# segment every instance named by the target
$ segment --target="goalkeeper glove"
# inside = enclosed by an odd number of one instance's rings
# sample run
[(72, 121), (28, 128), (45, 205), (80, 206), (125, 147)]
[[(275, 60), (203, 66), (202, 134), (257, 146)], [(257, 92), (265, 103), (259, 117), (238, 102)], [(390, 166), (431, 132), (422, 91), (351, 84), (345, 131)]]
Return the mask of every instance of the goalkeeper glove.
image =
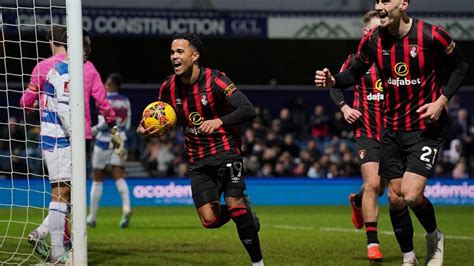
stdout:
[(114, 149), (116, 154), (121, 156), (124, 152), (124, 141), (120, 136), (120, 132), (117, 126), (113, 126), (110, 130), (111, 136), (111, 142), (112, 146)]

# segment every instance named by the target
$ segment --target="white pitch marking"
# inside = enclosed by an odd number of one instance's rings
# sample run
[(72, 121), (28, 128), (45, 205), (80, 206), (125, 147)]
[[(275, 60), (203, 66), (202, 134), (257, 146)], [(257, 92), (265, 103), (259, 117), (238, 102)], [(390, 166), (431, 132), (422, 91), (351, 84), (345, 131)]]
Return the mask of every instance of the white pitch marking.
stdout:
[[(264, 227), (268, 227), (280, 229), (297, 230), (317, 230), (329, 232), (334, 232), (357, 233), (364, 233), (364, 231), (362, 230), (344, 228), (332, 227), (323, 227), (317, 228), (319, 227), (305, 226), (284, 225), (282, 224), (272, 224), (270, 225), (264, 225)], [(474, 241), (474, 237), (472, 236), (449, 235), (445, 235), (446, 239), (463, 240)], [(395, 234), (391, 231), (378, 231), (379, 234), (388, 235), (392, 235)], [(424, 237), (424, 235), (419, 234), (415, 234), (415, 236), (420, 237)]]

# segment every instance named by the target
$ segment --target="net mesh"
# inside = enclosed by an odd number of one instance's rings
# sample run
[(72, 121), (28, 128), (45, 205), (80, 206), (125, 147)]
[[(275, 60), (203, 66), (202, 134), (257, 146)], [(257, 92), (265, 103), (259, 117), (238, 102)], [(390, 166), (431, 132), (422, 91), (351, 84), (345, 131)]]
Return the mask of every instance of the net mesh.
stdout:
[(55, 25), (61, 25), (66, 26), (66, 17), (65, 0), (60, 1), (18, 0), (14, 1), (3, 0), (0, 6), (0, 264), (27, 264), (39, 262), (45, 260), (35, 252), (35, 246), (28, 242), (28, 236), (32, 230), (39, 226), (48, 214), (48, 207), (51, 197), (47, 170), (42, 154), (40, 139), (40, 114), (37, 103), (32, 107), (20, 108), (20, 98), (29, 84), (34, 66), (42, 60), (51, 56), (51, 49), (46, 37), (47, 32)]

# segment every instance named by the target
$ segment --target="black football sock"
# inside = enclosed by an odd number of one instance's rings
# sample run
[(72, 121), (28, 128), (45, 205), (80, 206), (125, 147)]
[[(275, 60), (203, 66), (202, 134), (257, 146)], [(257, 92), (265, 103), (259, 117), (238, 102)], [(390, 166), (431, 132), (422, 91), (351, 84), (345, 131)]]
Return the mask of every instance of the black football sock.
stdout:
[(412, 251), (414, 249), (413, 244), (413, 236), (414, 232), (413, 227), (408, 208), (406, 205), (404, 208), (397, 210), (390, 209), (390, 217), (393, 229), (398, 242), (402, 252), (404, 253)]
[(361, 207), (362, 201), (362, 196), (363, 194), (361, 190), (360, 192), (358, 192), (355, 196), (354, 200), (354, 204), (357, 208), (361, 208), (362, 206)]
[(367, 240), (367, 244), (378, 244), (379, 242), (377, 234), (377, 222), (366, 222), (365, 224)]
[(434, 210), (433, 206), (429, 200), (425, 197), (423, 197), (422, 201), (418, 206), (411, 208), (423, 227), (427, 233), (431, 233), (435, 231), (437, 227), (437, 224)]
[(236, 225), (239, 237), (250, 257), (252, 262), (258, 262), (262, 259), (262, 255), (259, 242), (258, 229), (256, 228), (249, 215), (247, 215), (247, 207), (233, 207), (229, 208), (230, 215), (235, 223)]

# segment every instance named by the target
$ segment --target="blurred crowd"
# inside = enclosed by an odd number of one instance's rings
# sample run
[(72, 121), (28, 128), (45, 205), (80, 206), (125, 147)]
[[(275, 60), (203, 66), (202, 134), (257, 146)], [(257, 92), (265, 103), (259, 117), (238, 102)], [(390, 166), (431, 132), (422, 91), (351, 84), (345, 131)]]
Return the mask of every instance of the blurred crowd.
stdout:
[[(359, 162), (354, 143), (352, 127), (345, 121), (342, 112), (328, 112), (323, 105), (314, 106), (312, 112), (308, 113), (302, 98), (296, 98), (286, 107), (281, 109), (276, 117), (272, 117), (270, 111), (264, 108), (256, 106), (257, 118), (250, 123), (241, 126), (245, 159), (245, 171), (247, 176), (266, 177), (295, 177), (330, 178), (360, 176)], [(439, 153), (439, 158), (434, 171), (434, 177), (449, 177), (457, 179), (464, 179), (474, 175), (474, 152), (472, 154), (474, 138), (474, 116), (469, 114), (467, 110), (461, 107), (455, 98), (449, 107), (450, 123), (449, 131), (446, 137), (445, 145)], [(183, 145), (183, 135), (179, 128), (167, 137), (160, 139), (145, 140), (144, 149), (131, 147), (131, 157), (142, 161), (149, 173), (153, 176), (185, 176), (188, 167)]]
[[(346, 123), (341, 112), (328, 112), (323, 105), (314, 106), (312, 112), (308, 112), (302, 98), (295, 98), (287, 107), (282, 108), (274, 118), (268, 109), (256, 106), (257, 116), (254, 121), (241, 126), (246, 175), (260, 177), (291, 177), (330, 178), (360, 176), (359, 164), (354, 145), (352, 127)], [(145, 139), (135, 134), (134, 127), (128, 133), (129, 161), (140, 161), (149, 176), (164, 177), (183, 177), (187, 175), (188, 166), (184, 144), (184, 135), (179, 127), (169, 135), (158, 139)], [(434, 177), (447, 177), (462, 179), (474, 176), (474, 137), (474, 116), (468, 113), (467, 109), (461, 107), (455, 99), (449, 106), (450, 126), (445, 145), (439, 153), (439, 159), (434, 171)], [(0, 123), (0, 175), (13, 171), (17, 173), (45, 173), (38, 142), (39, 136), (39, 127), (29, 122), (27, 127), (23, 121), (11, 116), (9, 123)]]

